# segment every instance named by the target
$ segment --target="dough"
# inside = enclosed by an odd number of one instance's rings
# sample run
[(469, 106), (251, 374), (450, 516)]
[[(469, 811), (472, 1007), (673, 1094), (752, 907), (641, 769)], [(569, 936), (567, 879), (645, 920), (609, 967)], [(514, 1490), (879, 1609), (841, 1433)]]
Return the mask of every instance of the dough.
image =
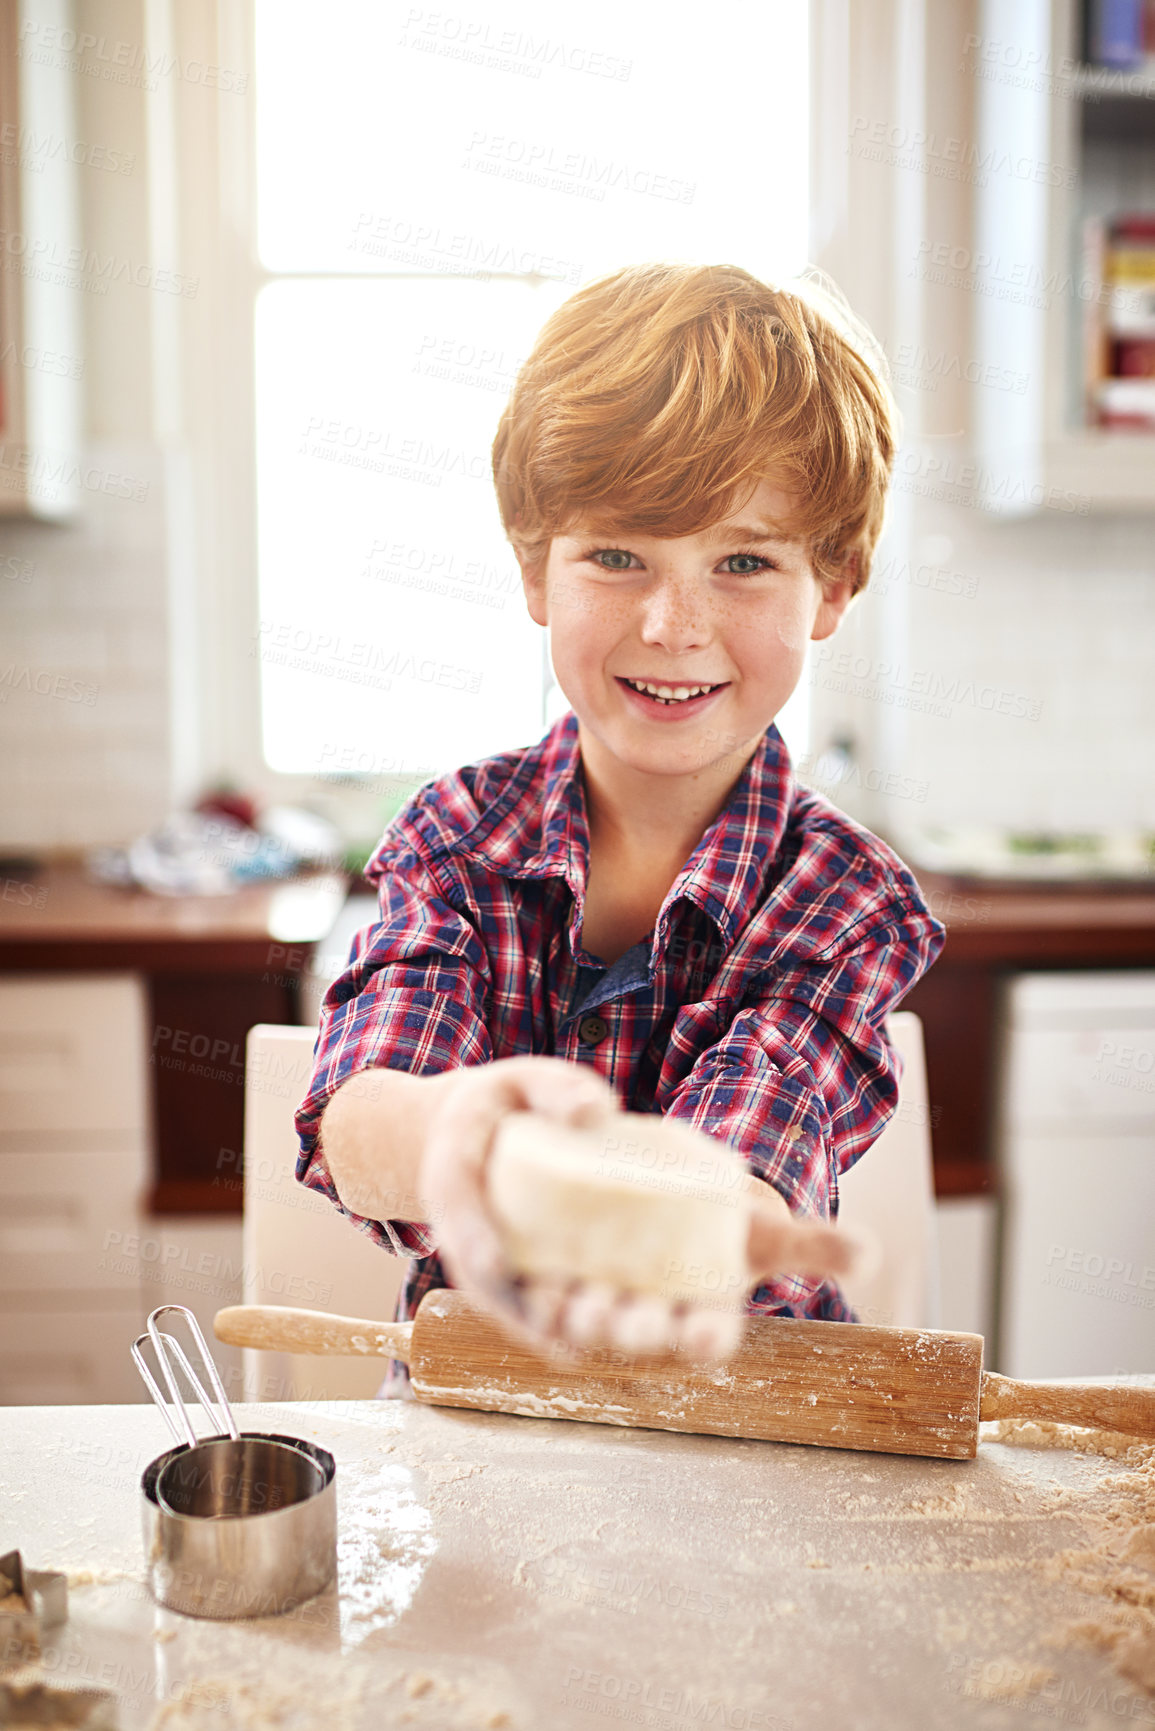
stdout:
[(521, 1274), (585, 1280), (712, 1309), (742, 1311), (747, 1287), (747, 1247), (751, 1206), (745, 1162), (728, 1144), (657, 1114), (613, 1113), (592, 1129), (572, 1127), (531, 1112), (515, 1112), (502, 1119), (489, 1162), (488, 1187), (491, 1206), (502, 1227), (510, 1265)]

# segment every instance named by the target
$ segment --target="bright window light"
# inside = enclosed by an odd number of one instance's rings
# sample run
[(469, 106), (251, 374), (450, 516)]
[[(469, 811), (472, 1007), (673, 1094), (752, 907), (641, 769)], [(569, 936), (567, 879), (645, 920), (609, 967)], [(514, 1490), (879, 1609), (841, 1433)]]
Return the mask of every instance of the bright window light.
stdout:
[[(544, 319), (575, 287), (623, 264), (660, 259), (737, 263), (773, 281), (794, 275), (806, 260), (807, 21), (805, 0), (723, 0), (709, 11), (668, 5), (660, 14), (597, 2), (577, 12), (554, 1), (456, 13), (383, 0), (339, 0), (321, 10), (300, 0), (257, 0), (258, 251), (269, 280), (256, 302), (261, 702), (266, 760), (279, 772), (427, 775), (538, 739), (557, 707), (541, 630), (528, 618), (514, 558), (501, 532), (489, 471), (489, 446), (515, 371)], [(805, 742), (805, 683), (789, 707), (792, 747)]]

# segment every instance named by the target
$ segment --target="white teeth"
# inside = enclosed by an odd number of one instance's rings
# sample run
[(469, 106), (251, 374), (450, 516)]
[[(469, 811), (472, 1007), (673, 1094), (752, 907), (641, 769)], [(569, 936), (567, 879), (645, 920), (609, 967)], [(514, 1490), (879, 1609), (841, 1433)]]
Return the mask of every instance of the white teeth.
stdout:
[(636, 689), (666, 701), (680, 701), (713, 690), (712, 685), (699, 685), (671, 687), (667, 685), (656, 685), (627, 678), (627, 682)]

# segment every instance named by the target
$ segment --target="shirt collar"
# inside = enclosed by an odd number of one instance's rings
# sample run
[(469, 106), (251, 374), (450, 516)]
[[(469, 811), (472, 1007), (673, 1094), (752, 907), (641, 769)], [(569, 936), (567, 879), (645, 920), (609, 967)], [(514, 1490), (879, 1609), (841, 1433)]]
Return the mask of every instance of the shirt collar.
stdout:
[[(564, 877), (579, 908), (583, 907), (589, 855), (589, 838), (576, 714), (569, 709), (525, 756), (503, 793), (456, 850), (505, 877)], [(657, 921), (656, 944), (663, 945), (674, 905), (683, 896), (712, 918), (728, 948), (749, 916), (768, 863), (780, 850), (794, 796), (794, 777), (788, 753), (776, 727), (771, 725), (760, 739), (722, 811), (705, 832), (668, 892)]]

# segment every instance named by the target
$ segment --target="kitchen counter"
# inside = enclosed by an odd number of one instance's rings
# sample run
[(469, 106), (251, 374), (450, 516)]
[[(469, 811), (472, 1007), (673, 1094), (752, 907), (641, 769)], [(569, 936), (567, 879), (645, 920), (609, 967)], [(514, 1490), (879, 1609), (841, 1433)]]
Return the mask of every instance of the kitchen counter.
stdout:
[(920, 870), (916, 874), (931, 912), (947, 926), (946, 943), (938, 961), (902, 1002), (922, 1019), (925, 1034), (936, 1191), (940, 1197), (998, 1191), (997, 1107), (1002, 1055), (1005, 983), (1014, 974), (1026, 971), (1155, 967), (1155, 888), (1147, 890), (1109, 884), (1073, 886), (1040, 884), (1005, 886), (978, 879), (955, 878)]
[[(241, 1213), (240, 1151), (243, 1137), (245, 1038), (257, 1023), (296, 1024), (302, 1021), (301, 982), (345, 902), (348, 882), (342, 873), (313, 872), (292, 880), (251, 884), (223, 897), (165, 897), (90, 883), (80, 862), (56, 861), (26, 879), (0, 873), (0, 972), (10, 977), (121, 973), (138, 975), (145, 988), (153, 1154), (148, 1204), (153, 1214)], [(222, 1156), (229, 1179), (221, 1183)]]
[(92, 883), (79, 862), (61, 861), (24, 880), (0, 876), (0, 967), (7, 970), (115, 968), (242, 972), (273, 967), (284, 973), (299, 973), (311, 946), (327, 934), (345, 900), (347, 881), (342, 873), (312, 873), (293, 880), (253, 883), (222, 897), (167, 897)]
[[(70, 1615), (43, 1655), (47, 1678), (116, 1692), (122, 1731), (395, 1726), (555, 1731), (616, 1720), (673, 1731), (709, 1724), (747, 1731), (923, 1731), (923, 1727), (1022, 1727), (1025, 1713), (1090, 1728), (1150, 1722), (1155, 1701), (1096, 1648), (1065, 1633), (1072, 1623), (1126, 1615), (1155, 1627), (1151, 1614), (1111, 1599), (1104, 1537), (1155, 1513), (1155, 1450), (1148, 1444), (1125, 1461), (983, 1441), (975, 1461), (955, 1462), (678, 1435), (422, 1407), (403, 1401), (240, 1406), (241, 1428), (293, 1433), (325, 1445), (338, 1457), (339, 1585), (284, 1617), (232, 1623), (192, 1620), (154, 1606), (143, 1584), (138, 1476), (168, 1437), (153, 1406), (0, 1409), (5, 1545), (20, 1546), (27, 1566), (70, 1571)], [(1082, 1587), (1061, 1559), (1079, 1553)]]
[(1003, 885), (980, 879), (955, 878), (920, 870), (916, 874), (930, 909), (946, 925), (951, 959), (973, 963), (989, 961), (1013, 968), (1155, 965), (1155, 889), (1109, 883)]

